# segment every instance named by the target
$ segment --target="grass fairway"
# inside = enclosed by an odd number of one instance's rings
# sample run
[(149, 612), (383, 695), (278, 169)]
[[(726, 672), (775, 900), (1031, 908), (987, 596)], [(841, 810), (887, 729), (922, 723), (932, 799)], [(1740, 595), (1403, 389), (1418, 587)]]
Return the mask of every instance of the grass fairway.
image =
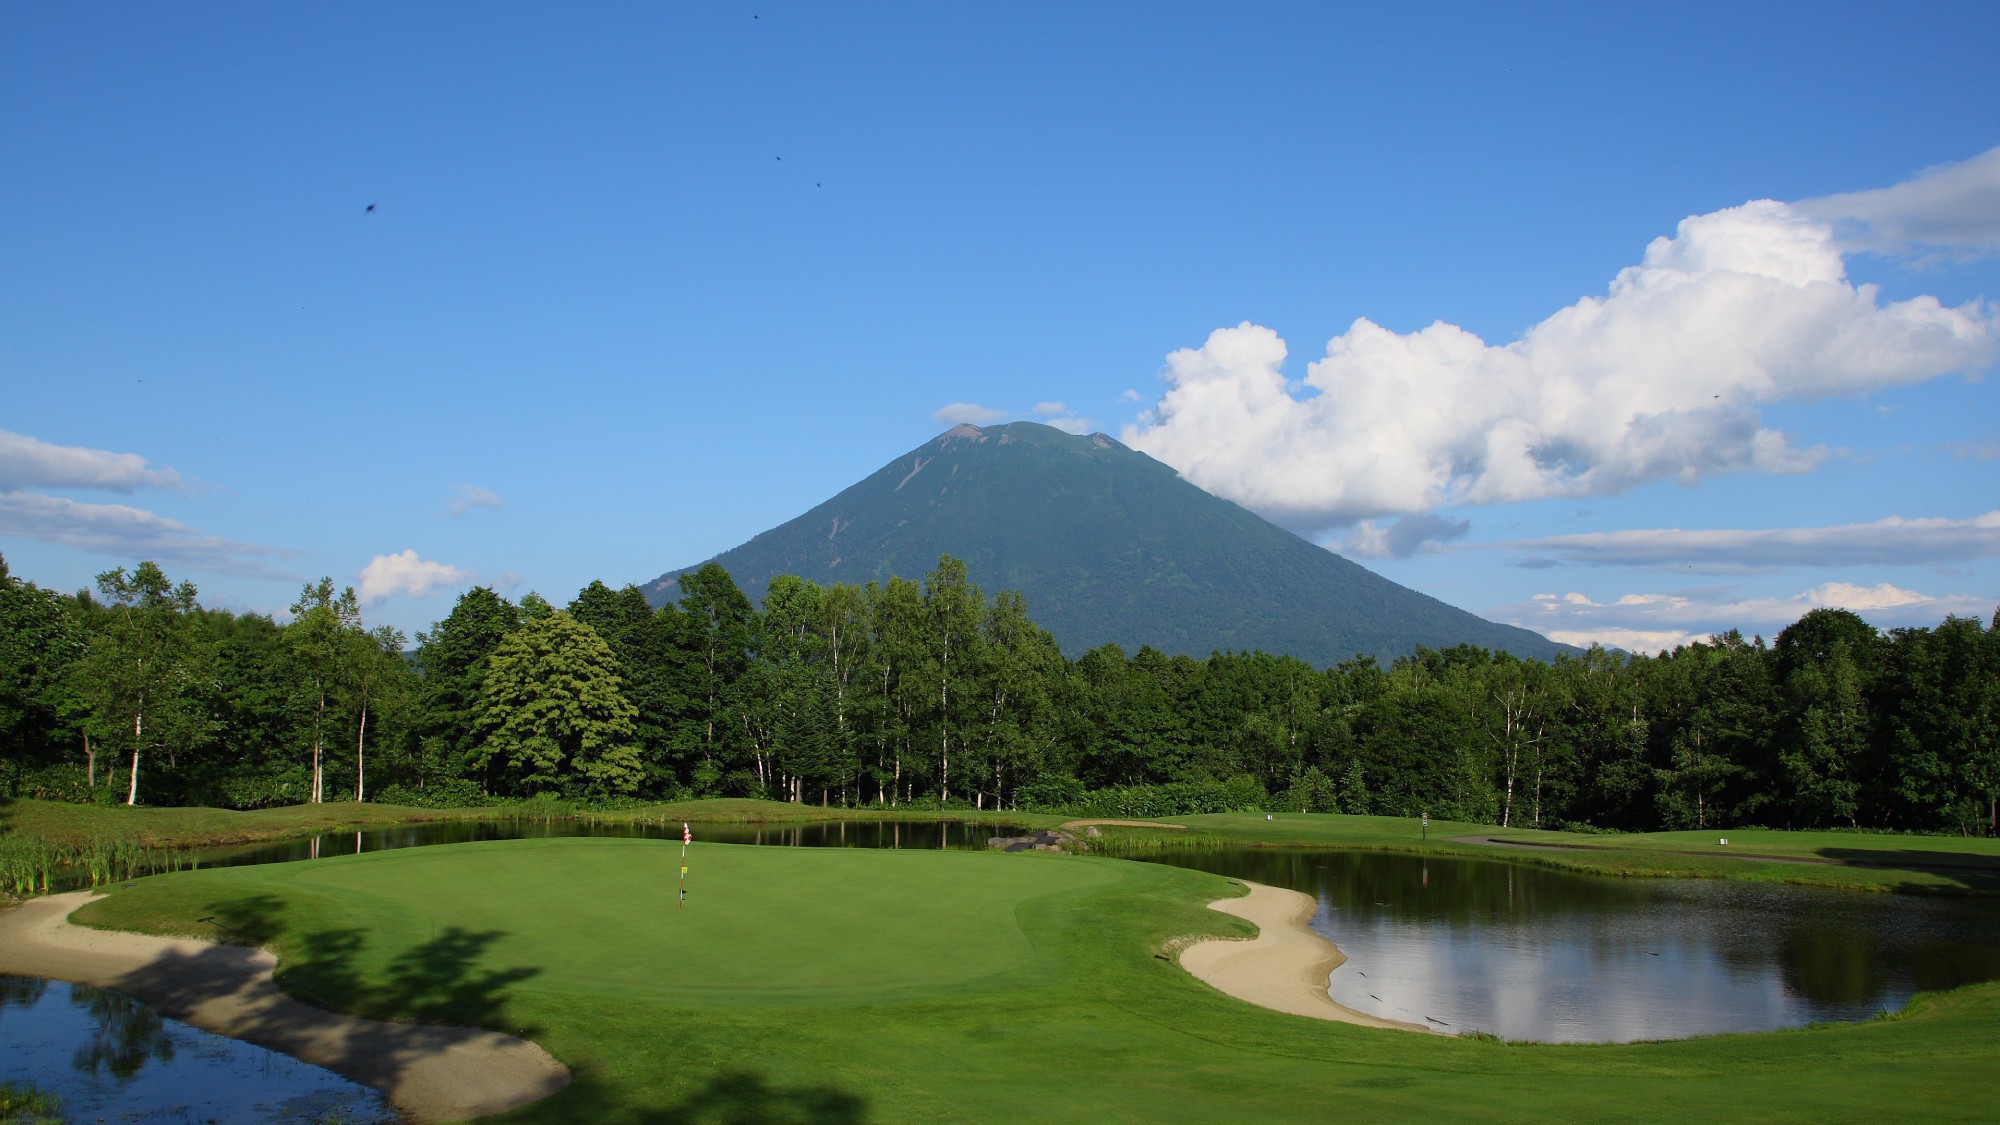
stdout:
[(1220, 995), (1155, 955), (1169, 938), (1194, 933), (1248, 935), (1249, 925), (1203, 908), (1232, 889), (1224, 879), (1176, 868), (1093, 857), (694, 846), (686, 909), (674, 905), (679, 845), (635, 840), (573, 839), (453, 845), (295, 864), (185, 872), (142, 880), (85, 909), (80, 921), (156, 932), (229, 934), (279, 951), (281, 984), (303, 999), (347, 1010), (524, 1030), (578, 1073), (572, 1088), (508, 1120), (623, 1122), (684, 1121), (1323, 1120), (1340, 1117), (1457, 1120), (1855, 1120), (1891, 1117), (1991, 1118), (1990, 1079), (2000, 1067), (2000, 985), (1922, 998), (1902, 1018), (1773, 1034), (1619, 1046), (1545, 1047), (1375, 1031), (1262, 1011)]

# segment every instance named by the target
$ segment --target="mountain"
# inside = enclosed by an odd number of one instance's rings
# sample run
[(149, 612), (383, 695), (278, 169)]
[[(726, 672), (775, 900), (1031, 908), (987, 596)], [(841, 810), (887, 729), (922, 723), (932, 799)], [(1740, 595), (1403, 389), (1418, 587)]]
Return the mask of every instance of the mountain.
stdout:
[[(1075, 436), (1038, 423), (1018, 422), (992, 427), (956, 426), (810, 511), (714, 558), (757, 600), (775, 575), (792, 574), (824, 584), (923, 578), (946, 552), (966, 561), (971, 579), (989, 594), (1015, 588), (1027, 598), (1029, 614), (1072, 656), (1107, 642), (1204, 657), (1213, 650), (1255, 650), (1293, 655), (1322, 668), (1363, 653), (1388, 659), (1422, 645), (1438, 649), (1463, 642), (1543, 659), (1570, 650), (1524, 629), (1489, 622), (1390, 581), (1185, 481), (1169, 467), (1102, 434)], [(677, 598), (677, 578), (691, 568), (670, 571), (642, 587), (655, 606)]]

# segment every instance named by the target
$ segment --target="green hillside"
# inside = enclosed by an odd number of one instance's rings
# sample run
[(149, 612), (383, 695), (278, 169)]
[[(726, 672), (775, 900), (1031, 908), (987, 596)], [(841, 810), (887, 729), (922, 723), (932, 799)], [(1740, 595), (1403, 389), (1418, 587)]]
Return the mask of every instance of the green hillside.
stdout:
[[(1566, 649), (1532, 632), (1487, 621), (1398, 585), (1185, 481), (1172, 469), (1101, 434), (1074, 436), (1044, 425), (1021, 422), (991, 427), (957, 426), (804, 514), (716, 557), (746, 593), (759, 598), (775, 575), (793, 574), (824, 584), (922, 577), (946, 552), (964, 560), (983, 590), (1019, 589), (1035, 621), (1050, 631), (1071, 657), (1107, 642), (1202, 657), (1214, 650), (1255, 650), (1292, 655), (1323, 667), (1362, 653), (1390, 658), (1422, 645), (1437, 648), (1464, 642), (1544, 659)], [(690, 567), (668, 572), (643, 587), (655, 605), (675, 599), (677, 577)]]

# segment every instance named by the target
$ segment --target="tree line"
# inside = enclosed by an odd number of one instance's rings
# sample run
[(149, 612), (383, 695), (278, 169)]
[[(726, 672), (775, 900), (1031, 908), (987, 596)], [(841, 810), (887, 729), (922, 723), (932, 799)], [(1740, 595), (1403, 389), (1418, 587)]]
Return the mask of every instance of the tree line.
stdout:
[(462, 805), (544, 794), (600, 803), (728, 794), (847, 806), (1065, 809), (1150, 816), (1255, 808), (1439, 817), (1519, 826), (1648, 830), (1752, 825), (1994, 833), (2000, 828), (2000, 615), (1881, 632), (1845, 609), (1812, 609), (1768, 644), (1733, 632), (1652, 657), (1598, 649), (1544, 663), (1465, 645), (1321, 668), (1261, 652), (1220, 652), (1203, 659), (1107, 644), (1069, 660), (1013, 590), (988, 598), (949, 555), (919, 581), (823, 586), (791, 576), (773, 580), (760, 609), (713, 563), (681, 577), (678, 602), (654, 610), (637, 588), (592, 583), (565, 606), (475, 586), (413, 644), (389, 627), (366, 628), (353, 593), (325, 579), (304, 588), (288, 622), (201, 607), (192, 583), (173, 583), (153, 562), (103, 573), (93, 589), (60, 595), (0, 571), (0, 792), (62, 799), (251, 807), (333, 799)]

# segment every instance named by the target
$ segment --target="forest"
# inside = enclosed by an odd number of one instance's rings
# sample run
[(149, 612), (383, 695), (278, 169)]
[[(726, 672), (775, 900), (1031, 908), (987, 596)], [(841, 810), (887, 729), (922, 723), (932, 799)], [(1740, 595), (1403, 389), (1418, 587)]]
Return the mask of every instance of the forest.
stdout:
[(679, 602), (653, 610), (637, 588), (592, 583), (565, 606), (476, 586), (415, 639), (365, 623), (354, 593), (326, 579), (304, 586), (287, 622), (202, 607), (195, 587), (149, 562), (100, 574), (94, 587), (66, 595), (14, 577), (0, 558), (0, 794), (66, 801), (249, 808), (335, 800), (460, 807), (542, 795), (607, 806), (698, 796), (751, 796), (850, 807), (1023, 809), (1134, 817), (1249, 810), (1369, 813), (1565, 829), (1838, 828), (1990, 835), (2000, 828), (2000, 614), (1882, 632), (1845, 609), (1812, 609), (1768, 643), (1733, 632), (1651, 657), (1598, 648), (1542, 663), (1466, 645), (1381, 659), (1361, 653), (1328, 669), (1261, 652), (1216, 652), (1204, 659), (1105, 645), (1068, 660), (1016, 592), (987, 596), (949, 555), (920, 580), (825, 586), (787, 576), (773, 580), (760, 608), (714, 563), (681, 577)]

